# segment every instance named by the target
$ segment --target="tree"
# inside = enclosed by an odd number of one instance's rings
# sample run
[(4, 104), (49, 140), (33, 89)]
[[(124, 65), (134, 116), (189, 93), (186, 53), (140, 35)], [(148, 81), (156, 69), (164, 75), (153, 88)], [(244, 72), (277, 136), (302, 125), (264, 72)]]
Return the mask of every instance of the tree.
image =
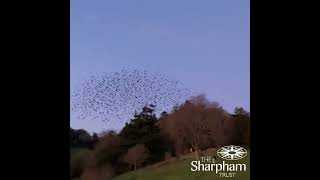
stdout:
[(105, 130), (100, 133), (99, 133), (98, 137), (102, 137), (110, 135), (116, 136), (117, 134), (118, 133), (114, 130), (110, 129), (111, 130)]
[(135, 113), (134, 117), (135, 118), (130, 120), (130, 122), (125, 124), (125, 128), (124, 126), (119, 135), (121, 136), (132, 142), (132, 146), (133, 144), (137, 144), (139, 143), (144, 144), (150, 141), (150, 137), (154, 134), (159, 132), (159, 130), (156, 125), (157, 119), (154, 113), (154, 109), (149, 106), (145, 106), (140, 113)]
[(84, 170), (84, 169), (90, 165), (91, 155), (92, 155), (90, 150), (81, 148), (82, 149), (73, 150), (77, 152), (70, 153), (70, 176), (71, 178), (76, 177), (78, 177)]
[(97, 139), (95, 139), (95, 134), (92, 138), (90, 135), (86, 130), (82, 129), (75, 130), (70, 127), (70, 144), (71, 148), (80, 148), (93, 149), (94, 144), (96, 143)]
[(158, 121), (155, 115), (154, 110), (155, 105), (150, 105), (142, 108), (141, 112), (135, 114), (133, 119), (128, 123), (126, 123), (125, 127), (121, 130), (120, 135), (123, 139), (125, 139), (127, 143), (127, 147), (131, 147), (137, 144), (143, 144), (147, 147), (150, 152), (150, 156), (148, 159), (148, 163), (156, 162), (162, 160), (166, 151), (169, 149), (168, 140), (165, 136), (160, 133), (160, 129), (158, 126)]
[(127, 153), (124, 157), (124, 161), (132, 165), (133, 165), (134, 169), (135, 171), (138, 165), (139, 166), (147, 159), (149, 155), (149, 151), (148, 150), (145, 146), (146, 145), (140, 144), (138, 144), (129, 149)]
[(233, 144), (238, 145), (250, 147), (250, 113), (246, 111), (241, 107), (236, 107), (234, 111), (233, 118), (233, 130), (232, 135), (233, 139)]
[(93, 133), (92, 138), (92, 146), (94, 147), (96, 144), (97, 142), (98, 144), (99, 138), (97, 133)]
[(159, 121), (160, 120), (167, 118), (169, 114), (165, 111), (163, 111), (160, 115)]
[(190, 147), (194, 150), (196, 159), (200, 158), (199, 157), (198, 150), (213, 145), (218, 146), (221, 142), (223, 137), (221, 129), (223, 126), (223, 122), (227, 117), (225, 111), (216, 103), (209, 102), (203, 94), (198, 96), (194, 97), (187, 101), (177, 110), (169, 115), (162, 127), (163, 127), (165, 132), (168, 133), (175, 143), (176, 149), (181, 151), (182, 149)]
[(106, 134), (105, 136), (100, 138), (99, 142), (97, 144), (94, 149), (94, 154), (96, 161), (96, 163), (98, 166), (106, 164), (117, 164), (118, 162), (118, 158), (125, 152), (125, 148), (122, 147), (123, 141), (122, 143), (122, 139), (115, 134)]

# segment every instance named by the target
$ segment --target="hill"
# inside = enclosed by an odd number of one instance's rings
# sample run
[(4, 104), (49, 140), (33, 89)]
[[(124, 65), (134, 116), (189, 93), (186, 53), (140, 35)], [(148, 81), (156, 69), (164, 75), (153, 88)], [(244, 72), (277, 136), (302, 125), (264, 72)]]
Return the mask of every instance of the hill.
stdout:
[[(152, 166), (144, 168), (138, 170), (123, 174), (114, 178), (114, 180), (210, 180), (221, 179), (217, 173), (213, 172), (193, 172), (190, 170), (191, 166), (190, 164), (193, 159), (185, 159), (183, 160), (178, 160), (165, 164), (157, 166)], [(235, 161), (237, 163), (245, 163), (247, 166), (247, 172), (237, 172), (234, 178), (231, 179), (238, 180), (250, 180), (250, 152), (248, 155), (243, 159)], [(218, 163), (223, 161), (218, 159)], [(212, 155), (216, 153), (213, 151)]]

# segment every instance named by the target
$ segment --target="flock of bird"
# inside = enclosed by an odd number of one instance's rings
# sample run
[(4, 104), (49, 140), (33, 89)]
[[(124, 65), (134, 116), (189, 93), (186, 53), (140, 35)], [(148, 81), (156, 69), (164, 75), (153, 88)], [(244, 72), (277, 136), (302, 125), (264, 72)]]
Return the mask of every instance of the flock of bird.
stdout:
[(129, 121), (126, 117), (133, 117), (134, 112), (139, 112), (143, 106), (152, 104), (156, 106), (156, 114), (159, 114), (163, 111), (170, 111), (174, 106), (182, 103), (191, 96), (191, 92), (179, 82), (170, 80), (162, 75), (150, 73), (144, 70), (126, 70), (124, 69), (119, 72), (109, 74), (97, 75), (91, 76), (78, 87), (71, 95), (71, 112), (75, 117), (77, 119), (85, 119), (100, 120), (106, 123), (111, 123), (115, 121), (122, 123)]

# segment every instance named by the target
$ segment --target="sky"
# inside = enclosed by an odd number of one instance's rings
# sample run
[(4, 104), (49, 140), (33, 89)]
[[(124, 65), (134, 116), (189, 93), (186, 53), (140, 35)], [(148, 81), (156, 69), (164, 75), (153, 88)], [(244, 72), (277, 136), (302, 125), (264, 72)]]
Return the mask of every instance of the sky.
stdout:
[[(227, 111), (232, 112), (236, 106), (241, 106), (250, 112), (250, 0), (203, 0), (199, 1), (189, 0), (108, 0), (70, 0), (70, 63), (71, 91), (90, 75), (97, 73), (107, 73), (120, 71), (121, 69), (132, 68), (144, 69), (152, 72), (164, 74), (171, 79), (182, 82), (185, 86), (193, 91), (205, 94), (209, 100), (219, 102)], [(100, 132), (105, 130), (102, 122), (96, 121), (86, 121), (71, 118), (70, 123), (71, 127), (77, 129), (81, 128), (91, 132)]]

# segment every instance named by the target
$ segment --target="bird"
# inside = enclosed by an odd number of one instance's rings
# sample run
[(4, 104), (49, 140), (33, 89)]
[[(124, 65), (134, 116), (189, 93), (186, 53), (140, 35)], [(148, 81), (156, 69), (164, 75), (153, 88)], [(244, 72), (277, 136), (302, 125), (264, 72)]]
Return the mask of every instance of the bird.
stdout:
[(159, 114), (164, 111), (169, 111), (177, 104), (181, 104), (187, 99), (192, 96), (192, 92), (180, 82), (171, 80), (163, 75), (149, 72), (145, 70), (131, 69), (122, 69), (121, 71), (108, 73), (104, 73), (101, 75), (90, 75), (79, 87), (75, 89), (71, 96), (71, 114), (75, 114), (78, 119), (87, 119), (96, 120), (111, 124), (117, 121), (125, 123), (125, 119), (129, 120), (133, 113), (142, 109), (147, 104), (151, 104), (157, 107), (155, 112)]

